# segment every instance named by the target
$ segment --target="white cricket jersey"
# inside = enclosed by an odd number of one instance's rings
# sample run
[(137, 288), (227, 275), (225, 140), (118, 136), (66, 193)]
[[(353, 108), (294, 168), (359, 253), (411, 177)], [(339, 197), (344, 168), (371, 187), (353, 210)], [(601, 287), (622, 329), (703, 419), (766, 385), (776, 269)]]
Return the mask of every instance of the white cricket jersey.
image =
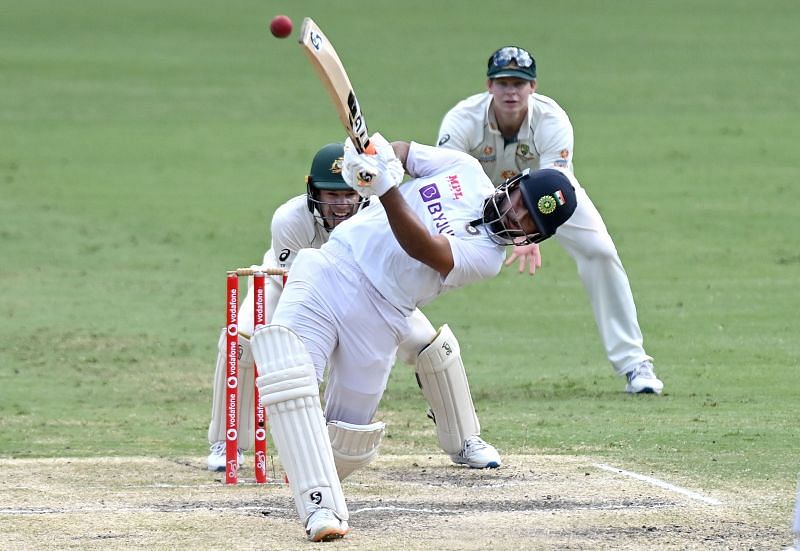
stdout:
[(502, 267), (506, 249), (490, 240), (483, 226), (476, 228), (468, 225), (472, 221), (482, 217), (484, 202), (494, 192), (494, 188), (475, 159), (464, 153), (412, 143), (406, 163), (406, 170), (416, 178), (400, 185), (399, 189), (410, 207), (432, 235), (441, 234), (448, 238), (453, 252), (454, 266), (446, 278), (425, 264), (410, 257), (401, 247), (392, 233), (385, 210), (377, 203), (337, 227), (328, 245), (323, 246), (321, 250), (343, 250), (352, 257), (355, 263), (384, 298), (406, 315), (443, 293), (470, 283), (496, 276)]
[(556, 168), (572, 173), (572, 165), (574, 138), (572, 126), (566, 113), (554, 100), (546, 96), (534, 93), (529, 96), (527, 122), (521, 126), (515, 142), (506, 143), (498, 128), (494, 115), (489, 109), (493, 97), (488, 91), (464, 99), (454, 106), (445, 116), (440, 127), (437, 143), (440, 147), (463, 151), (478, 159), (495, 186), (525, 169)]
[(308, 208), (307, 194), (294, 197), (283, 204), (273, 213), (271, 225), (271, 245), (269, 250), (265, 253), (263, 261), (264, 266), (285, 268), (289, 270), (299, 250), (306, 248), (320, 248), (329, 238), (330, 232), (319, 223)]

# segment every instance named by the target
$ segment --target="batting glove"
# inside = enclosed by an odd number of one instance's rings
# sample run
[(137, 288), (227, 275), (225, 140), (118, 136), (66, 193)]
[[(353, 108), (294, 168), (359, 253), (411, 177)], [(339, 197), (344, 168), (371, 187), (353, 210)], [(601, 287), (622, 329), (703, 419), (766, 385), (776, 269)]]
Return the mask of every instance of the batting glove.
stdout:
[(402, 181), (404, 173), (403, 165), (396, 156), (392, 147), (382, 135), (376, 133), (369, 139), (376, 150), (376, 154), (358, 153), (350, 138), (345, 141), (342, 175), (345, 182), (363, 197), (368, 197), (374, 195), (380, 196), (393, 187), (397, 186)]

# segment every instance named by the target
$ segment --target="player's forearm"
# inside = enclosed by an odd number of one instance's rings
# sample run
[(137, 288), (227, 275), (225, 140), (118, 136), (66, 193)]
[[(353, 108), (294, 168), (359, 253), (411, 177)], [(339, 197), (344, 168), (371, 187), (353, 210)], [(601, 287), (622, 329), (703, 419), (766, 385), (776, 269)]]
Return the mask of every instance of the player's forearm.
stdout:
[(405, 252), (413, 258), (427, 265), (440, 273), (445, 278), (453, 268), (454, 262), (449, 242), (445, 237), (431, 235), (406, 202), (399, 190), (395, 187), (383, 194), (380, 198), (382, 204), (387, 214), (390, 226), (396, 239)]

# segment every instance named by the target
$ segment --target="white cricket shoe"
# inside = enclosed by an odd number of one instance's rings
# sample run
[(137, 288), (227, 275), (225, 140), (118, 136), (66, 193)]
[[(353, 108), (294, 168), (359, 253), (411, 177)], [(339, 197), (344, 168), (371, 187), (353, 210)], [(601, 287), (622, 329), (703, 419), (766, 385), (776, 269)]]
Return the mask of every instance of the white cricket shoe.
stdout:
[[(225, 441), (218, 441), (210, 446), (210, 453), (207, 458), (208, 470), (214, 472), (224, 472), (226, 469), (226, 445)], [(240, 448), (237, 449), (237, 457), (238, 467), (242, 466), (244, 462), (243, 450)]]
[(638, 394), (660, 394), (663, 389), (663, 382), (657, 378), (653, 370), (653, 363), (649, 360), (645, 360), (626, 374), (627, 379), (626, 392)]
[(332, 509), (321, 507), (310, 514), (306, 520), (305, 525), (306, 534), (309, 540), (315, 542), (325, 542), (330, 541), (344, 537), (350, 531), (346, 521), (340, 519)]
[(465, 439), (461, 452), (450, 455), (452, 461), (457, 464), (463, 464), (467, 465), (471, 468), (481, 469), (488, 468), (497, 468), (501, 466), (502, 462), (499, 454), (496, 448), (486, 442), (477, 435), (473, 435)]

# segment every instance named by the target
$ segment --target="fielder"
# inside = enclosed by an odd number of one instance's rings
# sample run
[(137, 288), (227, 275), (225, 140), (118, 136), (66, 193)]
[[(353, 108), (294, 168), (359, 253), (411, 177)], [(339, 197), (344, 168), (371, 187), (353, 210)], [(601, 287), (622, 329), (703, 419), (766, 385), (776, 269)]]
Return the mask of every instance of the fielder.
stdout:
[[(420, 310), (413, 310), (408, 319), (412, 331), (397, 351), (401, 360), (413, 367), (435, 423), (439, 444), (455, 463), (475, 468), (495, 468), (501, 466), (501, 459), (496, 449), (480, 438), (480, 425), (474, 407), (457, 340), (446, 325), (438, 333)], [(290, 269), (299, 251), (306, 248), (318, 248), (327, 242), (333, 229), (367, 205), (368, 200), (347, 186), (342, 178), (343, 144), (328, 144), (317, 152), (312, 162), (310, 174), (306, 179), (307, 192), (290, 200), (274, 211), (271, 226), (272, 244), (263, 257), (263, 266)], [(226, 369), (225, 330), (220, 335), (214, 379), (211, 418), (207, 436), (211, 447), (207, 462), (209, 471), (225, 471), (225, 434), (226, 422), (225, 385)], [(249, 340), (253, 330), (253, 300), (249, 291), (247, 296), (241, 303), (238, 319), (240, 340), (240, 381), (253, 380), (253, 360)], [(249, 384), (239, 385), (239, 423), (240, 447), (237, 460), (241, 467), (244, 451), (252, 448), (254, 442), (253, 411), (253, 386)], [(269, 277), (265, 279), (267, 320), (276, 307), (283, 290), (282, 277)], [(348, 433), (339, 425), (330, 428), (337, 453), (350, 454)], [(363, 450), (365, 464), (375, 456), (384, 427), (381, 422), (372, 427), (370, 437), (376, 446), (374, 450)], [(429, 346), (435, 340), (448, 346), (452, 353), (445, 357), (438, 353), (438, 346)], [(347, 472), (341, 471), (342, 479), (358, 466), (351, 464)], [(248, 288), (252, 291), (252, 277)]]
[[(554, 168), (573, 176), (573, 129), (566, 113), (553, 99), (536, 93), (536, 67), (534, 58), (524, 49), (511, 46), (499, 49), (488, 59), (487, 80), (488, 91), (466, 98), (453, 107), (443, 118), (438, 136), (437, 146), (466, 152), (477, 159), (495, 186), (525, 169)], [(664, 385), (655, 375), (651, 358), (643, 349), (643, 339), (629, 282), (617, 251), (600, 214), (585, 191), (573, 177), (578, 203), (576, 212), (557, 234), (556, 239), (574, 260), (592, 306), (596, 323), (608, 358), (615, 371), (627, 379), (626, 392), (661, 394)], [(515, 247), (506, 264), (519, 260), (519, 271), (523, 272), (528, 261), (530, 274), (540, 265), (538, 246)]]
[[(378, 195), (380, 201), (339, 225), (322, 248), (300, 250), (271, 323), (254, 334), (251, 345), (259, 370), (257, 382), (262, 404), (267, 408), (271, 433), (289, 479), (298, 514), (311, 541), (325, 541), (342, 537), (348, 532), (348, 511), (340, 482), (341, 471), (362, 465), (378, 444), (373, 418), (385, 389), (397, 347), (412, 332), (409, 315), (444, 292), (497, 275), (503, 265), (506, 245), (538, 242), (551, 236), (576, 208), (576, 197), (569, 175), (555, 170), (526, 171), (496, 190), (476, 160), (463, 153), (406, 142), (387, 143), (378, 133), (370, 138), (377, 151), (375, 155), (357, 154), (349, 139), (345, 148), (343, 175), (346, 182), (365, 196)], [(452, 363), (459, 351), (446, 325), (420, 354), (430, 365), (422, 386), (443, 387), (457, 370)], [(319, 386), (328, 367), (324, 413), (320, 405)], [(337, 453), (338, 441), (350, 441), (350, 454)], [(413, 179), (398, 187), (406, 169)]]

